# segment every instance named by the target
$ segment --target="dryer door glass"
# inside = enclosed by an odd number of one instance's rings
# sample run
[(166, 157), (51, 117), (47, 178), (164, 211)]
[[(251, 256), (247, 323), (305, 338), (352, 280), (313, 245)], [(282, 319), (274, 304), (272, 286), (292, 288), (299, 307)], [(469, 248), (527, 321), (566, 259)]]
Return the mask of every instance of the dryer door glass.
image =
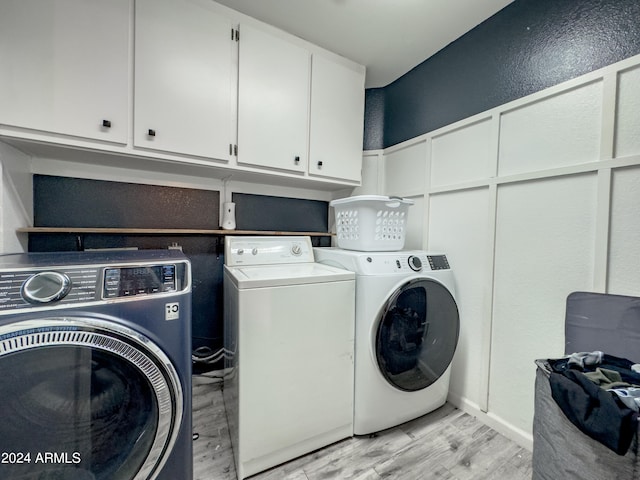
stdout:
[(0, 478), (12, 478), (76, 480), (129, 480), (146, 479), (156, 469), (172, 435), (165, 423), (175, 415), (175, 395), (169, 386), (170, 381), (150, 350), (119, 332), (65, 319), (65, 324), (55, 321), (42, 321), (47, 327), (16, 329), (15, 325), (10, 327), (13, 331), (0, 336), (0, 392), (11, 392), (11, 395), (0, 395), (0, 411), (4, 420), (0, 424), (0, 454), (11, 452), (4, 463), (0, 457)]
[(437, 281), (428, 279), (416, 279), (406, 283), (391, 296), (382, 311), (377, 323), (376, 348), (376, 356), (380, 371), (390, 384), (403, 391), (416, 391), (428, 387), (444, 374), (451, 362), (456, 348), (459, 332), (459, 316), (456, 303), (449, 290)]

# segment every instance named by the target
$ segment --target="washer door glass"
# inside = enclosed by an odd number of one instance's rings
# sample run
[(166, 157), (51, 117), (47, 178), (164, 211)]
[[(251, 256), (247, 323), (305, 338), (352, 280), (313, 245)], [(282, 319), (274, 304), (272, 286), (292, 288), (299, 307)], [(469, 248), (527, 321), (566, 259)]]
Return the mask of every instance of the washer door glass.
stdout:
[(452, 360), (458, 340), (459, 330), (459, 315), (456, 303), (449, 290), (437, 281), (428, 279), (417, 279), (408, 282), (394, 292), (383, 309), (377, 323), (376, 346), (376, 355), (379, 369), (389, 383), (400, 390), (415, 391), (428, 387), (444, 374)]
[(0, 408), (3, 420), (0, 424), (0, 478), (75, 480), (134, 480), (154, 478), (177, 428), (181, 413), (176, 402), (179, 393), (172, 381), (173, 373), (161, 364), (166, 361), (123, 329), (100, 328), (97, 323), (66, 319), (43, 322), (47, 325), (33, 328), (11, 326), (13, 332), (0, 335)]

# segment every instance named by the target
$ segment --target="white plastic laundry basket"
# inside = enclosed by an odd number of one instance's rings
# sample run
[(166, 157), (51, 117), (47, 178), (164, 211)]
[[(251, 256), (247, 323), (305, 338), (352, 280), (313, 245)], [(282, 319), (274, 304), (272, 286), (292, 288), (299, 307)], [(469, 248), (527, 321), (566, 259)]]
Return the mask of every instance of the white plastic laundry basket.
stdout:
[(330, 205), (335, 209), (336, 237), (338, 247), (345, 249), (363, 251), (394, 251), (401, 250), (404, 246), (409, 206), (415, 204), (412, 200), (395, 197), (372, 195), (361, 195), (331, 201)]

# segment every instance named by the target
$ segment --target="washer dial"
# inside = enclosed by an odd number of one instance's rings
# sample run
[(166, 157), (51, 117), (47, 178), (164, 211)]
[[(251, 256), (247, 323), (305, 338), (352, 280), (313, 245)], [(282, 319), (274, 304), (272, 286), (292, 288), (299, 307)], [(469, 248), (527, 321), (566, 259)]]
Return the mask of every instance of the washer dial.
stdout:
[(22, 285), (21, 292), (23, 299), (32, 304), (41, 304), (54, 302), (60, 300), (66, 296), (71, 289), (71, 281), (66, 274), (53, 271), (45, 271), (30, 276)]

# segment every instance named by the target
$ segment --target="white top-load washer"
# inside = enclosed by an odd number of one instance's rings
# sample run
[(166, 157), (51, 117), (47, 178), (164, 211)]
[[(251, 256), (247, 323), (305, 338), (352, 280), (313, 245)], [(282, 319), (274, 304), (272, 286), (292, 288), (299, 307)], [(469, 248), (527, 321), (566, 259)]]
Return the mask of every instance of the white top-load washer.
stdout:
[(353, 436), (353, 376), (355, 295), (355, 276), (352, 272), (314, 262), (313, 248), (309, 237), (245, 237), (227, 236), (225, 246), (224, 290), (226, 368), (227, 372), (224, 384), (224, 396), (238, 479), (244, 478), (339, 440)]
[(313, 251), (318, 262), (356, 272), (356, 325), (355, 348), (354, 434), (368, 434), (392, 427), (425, 414), (443, 405), (448, 395), (451, 362), (457, 345), (459, 330), (459, 315), (455, 297), (454, 277), (445, 254), (421, 251), (369, 252), (350, 251), (333, 248), (317, 248)]

